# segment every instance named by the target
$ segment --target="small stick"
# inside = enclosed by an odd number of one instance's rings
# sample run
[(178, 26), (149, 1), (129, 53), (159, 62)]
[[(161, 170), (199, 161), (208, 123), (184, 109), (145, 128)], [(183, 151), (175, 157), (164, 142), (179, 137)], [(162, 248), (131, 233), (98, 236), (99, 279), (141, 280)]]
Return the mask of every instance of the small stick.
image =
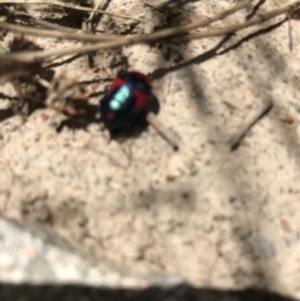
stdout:
[[(77, 40), (98, 41), (98, 42), (105, 41), (117, 41), (122, 42), (117, 44), (117, 47), (121, 47), (127, 45), (131, 43), (149, 42), (162, 39), (171, 37), (182, 34), (186, 34), (190, 30), (198, 28), (207, 26), (230, 15), (251, 3), (254, 0), (245, 0), (232, 8), (217, 14), (209, 18), (207, 17), (195, 22), (191, 24), (161, 30), (157, 31), (152, 34), (144, 36), (132, 36), (122, 37), (115, 35), (94, 35), (83, 33), (67, 33), (54, 31), (25, 26), (6, 23), (0, 21), (0, 29), (10, 30), (21, 33), (42, 36), (46, 36), (56, 38), (73, 39)], [(7, 2), (3, 0), (0, 0), (0, 4)], [(95, 51), (101, 48), (101, 45), (99, 44), (100, 48), (96, 47)]]
[[(254, 0), (244, 0), (239, 3), (233, 7), (229, 9), (219, 13), (211, 17), (207, 17), (193, 23), (177, 27), (173, 27), (165, 29), (160, 30), (148, 35), (140, 36), (124, 37), (111, 41), (107, 41), (103, 43), (98, 43), (91, 45), (87, 45), (80, 47), (73, 47), (69, 49), (58, 49), (47, 51), (31, 51), (7, 54), (6, 57), (7, 59), (11, 59), (22, 62), (33, 62), (42, 61), (46, 58), (53, 56), (60, 56), (67, 55), (75, 53), (85, 53), (90, 52), (97, 51), (101, 49), (110, 49), (117, 48), (130, 45), (143, 43), (147, 43), (164, 39), (177, 36), (181, 34), (185, 34), (189, 31), (197, 28), (204, 27), (208, 26), (214, 22), (218, 21), (234, 13), (250, 4)], [(287, 9), (292, 9), (289, 5)], [(0, 22), (0, 27), (4, 24)], [(297, 4), (300, 4), (300, 1), (297, 1)], [(1, 4), (4, 0), (0, 0)], [(6, 28), (7, 26), (6, 22), (5, 24)]]
[(146, 121), (147, 120), (149, 124), (151, 124), (160, 135), (171, 145), (174, 150), (178, 150), (179, 148), (178, 142), (175, 140), (177, 140), (168, 129), (164, 126), (153, 112), (149, 112), (146, 117)]
[[(205, 32), (192, 33), (188, 34), (190, 30), (202, 27), (206, 27), (221, 19), (232, 11), (232, 10), (225, 11), (210, 18), (205, 18), (191, 24), (160, 30), (148, 35), (140, 36), (129, 36), (123, 37), (115, 35), (94, 35), (83, 33), (67, 33), (24, 26), (0, 22), (0, 29), (10, 30), (31, 35), (45, 36), (49, 37), (70, 39), (86, 41), (103, 42), (113, 42), (110, 44), (101, 43), (90, 46), (84, 46), (79, 48), (75, 48), (65, 51), (56, 50), (56, 53), (61, 54), (67, 54), (94, 51), (107, 48), (114, 48), (134, 44), (151, 42), (169, 38), (171, 38), (171, 42), (175, 42), (189, 40), (198, 39), (221, 36), (239, 31), (246, 28), (261, 24), (277, 16), (291, 12), (300, 4), (300, 1), (296, 1), (295, 3), (269, 12), (256, 17), (243, 23), (231, 25), (218, 29)], [(40, 52), (32, 53), (37, 55), (42, 53), (40, 57), (45, 57), (45, 52)], [(46, 56), (53, 55), (50, 51)], [(182, 34), (186, 34), (183, 36), (177, 37)]]
[(53, 38), (73, 40), (86, 41), (94, 42), (107, 41), (122, 39), (122, 37), (115, 35), (109, 35), (103, 34), (99, 35), (83, 33), (79, 33), (68, 31), (70, 32), (53, 30), (39, 28), (28, 26), (12, 24), (0, 22), (0, 29), (9, 30), (23, 34), (37, 36), (49, 37)]
[(241, 141), (248, 132), (256, 123), (259, 120), (268, 113), (271, 109), (273, 104), (271, 100), (268, 100), (267, 102), (263, 104), (263, 106), (259, 108), (256, 112), (254, 112), (252, 116), (250, 116), (247, 122), (245, 122), (244, 126), (235, 134), (233, 136), (231, 140), (231, 150), (234, 151), (239, 145)]

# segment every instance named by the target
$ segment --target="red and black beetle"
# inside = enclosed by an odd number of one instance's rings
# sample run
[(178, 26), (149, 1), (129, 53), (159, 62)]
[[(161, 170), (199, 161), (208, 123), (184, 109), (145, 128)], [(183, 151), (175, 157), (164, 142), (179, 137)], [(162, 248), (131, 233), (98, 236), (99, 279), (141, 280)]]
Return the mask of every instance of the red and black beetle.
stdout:
[(106, 128), (112, 132), (121, 130), (134, 124), (144, 111), (150, 101), (152, 94), (152, 87), (150, 79), (145, 75), (136, 71), (123, 71), (118, 74), (106, 92), (104, 97), (100, 101), (100, 111), (101, 115), (100, 119), (104, 124)]

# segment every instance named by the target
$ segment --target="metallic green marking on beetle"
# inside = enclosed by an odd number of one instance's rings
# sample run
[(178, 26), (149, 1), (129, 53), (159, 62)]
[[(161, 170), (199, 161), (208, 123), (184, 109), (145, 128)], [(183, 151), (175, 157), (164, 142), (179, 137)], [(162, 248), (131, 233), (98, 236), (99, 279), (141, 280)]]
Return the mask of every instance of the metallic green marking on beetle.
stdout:
[(121, 107), (127, 100), (130, 95), (130, 88), (127, 86), (122, 86), (117, 92), (114, 96), (109, 105), (112, 110), (119, 110)]
[(119, 110), (121, 108), (121, 104), (118, 100), (114, 99), (109, 103), (109, 105), (110, 109), (115, 110)]
[(116, 99), (121, 102), (124, 103), (130, 95), (130, 90), (128, 86), (122, 86), (116, 95)]
[(145, 89), (145, 84), (142, 82), (138, 81), (136, 84), (136, 87), (141, 90), (144, 91)]

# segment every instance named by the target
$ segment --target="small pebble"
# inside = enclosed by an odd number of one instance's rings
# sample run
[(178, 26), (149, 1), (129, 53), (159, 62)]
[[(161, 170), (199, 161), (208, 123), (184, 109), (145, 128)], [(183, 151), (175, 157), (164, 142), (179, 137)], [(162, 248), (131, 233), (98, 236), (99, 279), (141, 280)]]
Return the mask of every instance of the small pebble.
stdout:
[(255, 244), (256, 243), (258, 248), (267, 256), (270, 257), (274, 257), (276, 254), (276, 250), (273, 243), (268, 239), (265, 237), (261, 235), (258, 235), (255, 240)]
[(253, 249), (251, 245), (249, 244), (243, 244), (240, 250), (240, 256), (244, 256), (248, 254), (251, 254), (253, 251)]
[(44, 113), (42, 113), (40, 117), (42, 120), (42, 121), (46, 122), (49, 118), (49, 115), (48, 115)]
[(182, 87), (180, 83), (175, 83), (172, 88), (172, 92), (174, 93), (178, 92), (182, 90)]
[(287, 220), (283, 219), (281, 221), (281, 226), (284, 231), (287, 232), (291, 233), (292, 231), (290, 224)]
[(294, 104), (294, 107), (297, 112), (300, 113), (300, 105), (296, 104)]
[(191, 159), (188, 163), (189, 174), (192, 176), (193, 176), (197, 175), (199, 171), (197, 166), (195, 162), (192, 160)]
[(270, 72), (270, 76), (274, 78), (277, 76), (278, 72), (276, 68), (275, 67), (271, 67), (269, 71)]
[(173, 155), (168, 162), (167, 169), (167, 180), (171, 181), (174, 180), (179, 177), (184, 173), (185, 167), (184, 163), (182, 159), (179, 155), (175, 154), (177, 155)]
[(281, 120), (283, 123), (292, 124), (294, 122), (294, 118), (291, 114), (288, 114), (284, 115), (281, 119)]
[(181, 70), (176, 73), (175, 74), (176, 79), (178, 79), (183, 80), (181, 79), (186, 79), (186, 72), (183, 70)]
[(34, 156), (27, 156), (27, 160), (26, 161), (28, 162), (25, 162), (29, 165), (35, 164), (33, 163), (36, 161), (36, 157)]

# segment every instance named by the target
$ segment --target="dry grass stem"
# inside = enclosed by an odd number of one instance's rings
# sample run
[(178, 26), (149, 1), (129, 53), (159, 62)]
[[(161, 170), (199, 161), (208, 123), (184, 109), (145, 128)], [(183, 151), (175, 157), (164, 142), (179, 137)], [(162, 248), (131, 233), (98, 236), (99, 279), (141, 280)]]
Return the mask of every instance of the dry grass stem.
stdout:
[[(161, 40), (170, 39), (171, 43), (173, 41), (185, 39), (189, 40), (203, 38), (225, 35), (229, 33), (233, 33), (246, 28), (263, 23), (275, 17), (283, 14), (292, 13), (297, 9), (300, 4), (300, 1), (296, 1), (291, 4), (260, 15), (243, 23), (228, 26), (222, 29), (214, 30), (207, 32), (188, 34), (189, 30), (207, 26), (214, 22), (224, 18), (249, 5), (253, 1), (247, 0), (242, 2), (230, 9), (217, 14), (211, 18), (207, 17), (199, 21), (187, 25), (160, 30), (151, 34), (143, 36), (128, 36), (124, 37), (112, 36), (97, 36), (93, 35), (76, 33), (68, 34), (55, 31), (43, 30), (44, 35), (50, 34), (51, 35), (63, 38), (64, 37), (79, 39), (80, 35), (84, 40), (103, 39), (103, 42), (99, 43), (66, 49), (58, 49), (46, 51), (18, 52), (5, 55), (7, 59), (16, 61), (29, 63), (43, 61), (43, 60), (52, 56), (59, 56), (92, 52), (102, 49), (111, 49), (129, 45), (153, 42)], [(0, 23), (0, 28), (5, 28), (3, 27), (14, 29), (14, 27), (8, 27), (11, 25), (4, 23)], [(171, 38), (185, 34), (187, 36), (180, 37), (175, 40)], [(19, 30), (25, 30), (20, 27), (15, 27)], [(31, 29), (31, 33), (38, 33)]]
[(27, 26), (11, 24), (0, 22), (0, 29), (8, 30), (19, 33), (24, 34), (38, 36), (49, 37), (53, 38), (64, 39), (95, 42), (103, 41), (107, 41), (112, 40), (121, 39), (123, 38), (116, 35), (99, 35), (83, 33), (68, 32), (68, 33), (56, 30), (43, 29)]

